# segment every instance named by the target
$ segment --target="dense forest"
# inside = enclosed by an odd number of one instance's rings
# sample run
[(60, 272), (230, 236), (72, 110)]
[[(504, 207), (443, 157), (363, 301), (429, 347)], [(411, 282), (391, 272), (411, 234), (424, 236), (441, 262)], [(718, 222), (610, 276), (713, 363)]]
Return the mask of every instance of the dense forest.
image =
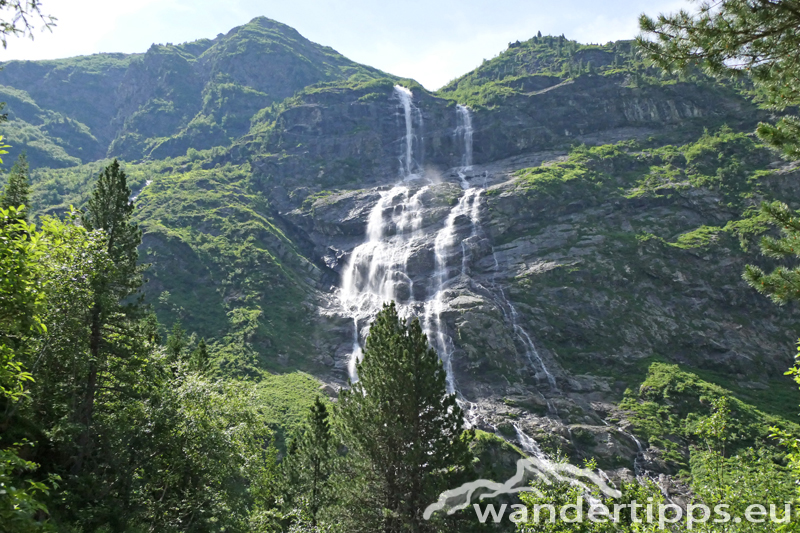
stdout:
[[(800, 393), (800, 362), (789, 369), (798, 332), (800, 201), (798, 186), (800, 69), (794, 60), (800, 41), (800, 16), (793, 3), (732, 0), (710, 9), (640, 20), (641, 38), (592, 46), (541, 33), (508, 49), (437, 91), (357, 63), (277, 22), (262, 17), (211, 40), (153, 46), (144, 54), (107, 54), (39, 62), (6, 62), (0, 70), (2, 183), (0, 198), (0, 532), (370, 532), (515, 531), (523, 532), (800, 531)], [(0, 40), (52, 23), (37, 2), (0, 3), (13, 16), (0, 25)], [(389, 285), (373, 286), (385, 269)]]

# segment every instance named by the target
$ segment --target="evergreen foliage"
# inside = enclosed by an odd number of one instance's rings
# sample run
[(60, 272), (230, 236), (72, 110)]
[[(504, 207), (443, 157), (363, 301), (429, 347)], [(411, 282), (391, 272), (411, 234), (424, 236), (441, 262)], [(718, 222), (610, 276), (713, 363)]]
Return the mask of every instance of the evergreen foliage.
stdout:
[[(769, 223), (779, 229), (781, 236), (763, 236), (760, 242), (760, 247), (763, 255), (778, 260), (794, 259), (800, 257), (800, 214), (792, 210), (783, 202), (762, 203), (761, 212)], [(800, 299), (800, 267), (777, 266), (768, 274), (758, 266), (752, 265), (747, 265), (743, 276), (746, 281), (759, 292), (766, 295), (776, 303), (780, 305)]]
[[(656, 37), (652, 41), (642, 36), (636, 42), (654, 64), (669, 71), (679, 70), (697, 64), (714, 76), (747, 76), (755, 83), (757, 99), (773, 110), (781, 111), (800, 104), (800, 67), (795, 58), (800, 42), (800, 9), (795, 1), (737, 0), (726, 0), (717, 3), (701, 2), (697, 14), (682, 10), (672, 15), (661, 14), (655, 19), (642, 14), (640, 21), (641, 30)], [(782, 118), (776, 125), (761, 123), (758, 129), (759, 137), (792, 159), (800, 158), (800, 118), (791, 115)]]
[(89, 349), (89, 362), (76, 422), (84, 427), (78, 441), (78, 450), (71, 470), (72, 474), (80, 474), (84, 467), (84, 461), (92, 446), (95, 399), (98, 389), (106, 386), (105, 380), (114, 380), (114, 370), (132, 363), (139, 364), (135, 352), (131, 350), (135, 333), (136, 304), (125, 300), (137, 292), (141, 284), (140, 268), (137, 264), (138, 246), (141, 242), (141, 231), (130, 221), (133, 210), (125, 175), (116, 160), (99, 175), (96, 187), (88, 204), (88, 209), (82, 218), (82, 224), (88, 231), (101, 230), (105, 241), (105, 250), (112, 267), (104, 276), (96, 277), (93, 288), (94, 296), (90, 314)]
[(332, 431), (330, 416), (326, 404), (317, 397), (310, 409), (307, 422), (302, 433), (291, 442), (281, 466), (281, 473), (283, 477), (282, 494), (287, 511), (304, 514), (311, 527), (319, 526), (321, 512), (335, 502), (337, 496), (334, 476), (338, 458), (338, 446)]
[(352, 452), (366, 461), (375, 478), (365, 489), (374, 495), (384, 512), (378, 516), (374, 529), (387, 532), (414, 531), (435, 531), (436, 523), (423, 520), (422, 514), (425, 508), (436, 501), (441, 492), (457, 484), (458, 478), (469, 471), (472, 459), (468, 446), (473, 432), (464, 430), (463, 414), (453, 394), (448, 394), (446, 388), (446, 373), (435, 351), (429, 346), (418, 319), (407, 322), (398, 316), (395, 304), (385, 305), (372, 322), (362, 361), (357, 368), (359, 380), (340, 396), (339, 410), (348, 445), (352, 446)]
[(7, 209), (15, 206), (26, 221), (27, 217), (26, 212), (30, 206), (28, 176), (29, 170), (26, 156), (23, 152), (9, 172), (7, 183), (0, 198), (0, 209)]

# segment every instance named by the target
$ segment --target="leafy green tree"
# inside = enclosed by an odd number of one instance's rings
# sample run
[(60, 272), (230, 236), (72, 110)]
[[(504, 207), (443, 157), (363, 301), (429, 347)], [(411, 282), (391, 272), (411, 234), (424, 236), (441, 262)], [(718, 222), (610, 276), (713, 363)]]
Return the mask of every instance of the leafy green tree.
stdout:
[(0, 208), (5, 209), (12, 207), (17, 207), (24, 206), (24, 208), (19, 210), (23, 219), (27, 220), (27, 209), (30, 205), (29, 194), (28, 176), (29, 170), (26, 155), (21, 154), (9, 173), (7, 184), (0, 198)]
[[(787, 450), (787, 460), (796, 480), (800, 480), (800, 438), (784, 430), (777, 428), (773, 428), (774, 435)], [(795, 357), (795, 365), (785, 374), (793, 376), (795, 383), (800, 384), (800, 342), (798, 342), (798, 348)], [(800, 501), (800, 482), (796, 486), (796, 493)]]
[(7, 39), (9, 35), (24, 36), (28, 36), (33, 40), (33, 31), (36, 25), (40, 23), (43, 29), (50, 29), (54, 26), (56, 21), (55, 17), (43, 14), (41, 10), (41, 0), (0, 0), (0, 13), (2, 13), (2, 18), (0, 18), (0, 42), (5, 50), (7, 46)]
[(38, 272), (36, 265), (37, 256), (41, 253), (40, 238), (33, 227), (19, 218), (19, 212), (14, 207), (7, 209), (0, 209), (0, 365), (0, 397), (15, 402), (24, 396), (24, 383), (32, 378), (30, 374), (23, 371), (23, 361), (20, 356), (25, 350), (25, 339), (33, 333), (42, 332), (46, 329), (41, 319), (43, 296), (38, 279)]
[(80, 225), (78, 213), (72, 212), (63, 220), (53, 217), (44, 217), (41, 222), (40, 241), (41, 251), (37, 258), (37, 281), (43, 296), (42, 322), (47, 329), (27, 339), (26, 365), (35, 379), (28, 386), (28, 396), (11, 418), (11, 435), (37, 441), (32, 458), (41, 465), (41, 473), (61, 476), (59, 485), (66, 491), (51, 504), (53, 513), (61, 519), (75, 519), (79, 506), (82, 514), (98, 517), (97, 500), (109, 501), (117, 496), (105, 494), (109, 487), (117, 487), (126, 472), (120, 466), (127, 455), (126, 442), (113, 422), (117, 413), (116, 406), (108, 400), (123, 394), (128, 397), (133, 394), (131, 388), (144, 386), (139, 380), (146, 381), (146, 376), (140, 373), (133, 377), (116, 371), (114, 379), (103, 379), (98, 401), (101, 415), (96, 420), (95, 431), (103, 438), (93, 440), (93, 448), (85, 455), (91, 458), (91, 464), (84, 476), (71, 476), (71, 467), (80, 450), (78, 443), (84, 432), (83, 426), (77, 422), (79, 401), (85, 390), (86, 377), (89, 371), (89, 347), (91, 312), (99, 279), (114, 269), (108, 254), (104, 231), (88, 231)]
[[(643, 14), (640, 18), (640, 27), (645, 34), (637, 39), (637, 44), (653, 63), (669, 71), (681, 70), (696, 64), (713, 76), (748, 76), (756, 85), (757, 99), (773, 110), (780, 111), (800, 105), (800, 63), (796, 62), (797, 51), (800, 47), (800, 8), (796, 1), (746, 0), (723, 0), (718, 2), (701, 1), (697, 13), (691, 13), (684, 10), (672, 15), (662, 14), (655, 18)], [(758, 128), (758, 135), (766, 142), (792, 159), (800, 158), (800, 118), (791, 115), (783, 117), (776, 125), (761, 123)], [(649, 41), (647, 34), (656, 38)]]
[[(729, 457), (729, 445), (737, 440), (735, 418), (727, 398), (721, 397), (712, 401), (712, 413), (696, 422), (694, 433), (703, 439), (704, 447), (694, 448), (691, 453), (691, 465), (692, 475), (691, 488), (696, 501), (712, 508), (722, 504), (727, 505), (727, 511), (733, 516), (743, 517), (751, 504), (774, 505), (776, 510), (774, 516), (780, 522), (750, 523), (746, 521), (726, 526), (726, 531), (748, 533), (779, 531), (787, 532), (800, 531), (800, 524), (796, 523), (796, 511), (790, 511), (788, 516), (784, 516), (784, 505), (793, 495), (793, 482), (786, 468), (775, 463), (769, 450), (750, 448)], [(718, 524), (699, 524), (693, 529), (713, 533), (719, 530)]]
[[(88, 212), (81, 216), (73, 211), (64, 218), (42, 217), (40, 231), (20, 218), (15, 207), (0, 212), (0, 436), (0, 530), (21, 533), (48, 527), (48, 510), (58, 530), (97, 531), (255, 531), (253, 516), (265, 517), (265, 530), (272, 526), (275, 477), (275, 454), (272, 438), (252, 384), (213, 380), (204, 374), (209, 362), (204, 341), (187, 357), (192, 342), (179, 327), (166, 347), (160, 345), (157, 322), (140, 307), (136, 299), (142, 266), (136, 266), (136, 249), (141, 235), (130, 219), (124, 174), (111, 164), (100, 178)], [(95, 378), (90, 425), (85, 424), (87, 385)], [(59, 492), (50, 491), (57, 476)]]
[(2, 415), (0, 419), (0, 532), (11, 532), (22, 533), (42, 530), (43, 524), (37, 519), (37, 515), (46, 515), (47, 510), (40, 497), (47, 494), (50, 487), (25, 475), (37, 469), (38, 465), (21, 457), (19, 451), (24, 443), (9, 442), (9, 425), (18, 406), (27, 396), (26, 386), (32, 381), (32, 375), (24, 368), (23, 361), (28, 351), (27, 340), (30, 336), (44, 331), (45, 327), (41, 318), (43, 298), (39, 283), (36, 259), (41, 252), (40, 238), (33, 226), (26, 223), (15, 208), (0, 209), (0, 408)]
[[(638, 507), (638, 514), (634, 517), (629, 510), (613, 515), (614, 505), (622, 505), (629, 506), (633, 501), (646, 506), (650, 502), (655, 508), (660, 504), (666, 504), (665, 499), (658, 486), (650, 480), (627, 482), (620, 484), (620, 498), (607, 497), (594, 487), (588, 486), (584, 487), (567, 481), (544, 479), (539, 478), (530, 483), (533, 491), (520, 493), (520, 499), (525, 508), (525, 512), (519, 514), (516, 527), (518, 532), (531, 533), (652, 533), (663, 531), (656, 522), (649, 522), (643, 519), (646, 511), (642, 507)], [(602, 503), (609, 511), (609, 515), (602, 510), (591, 511), (595, 502)], [(596, 462), (590, 461), (584, 466), (592, 471), (596, 468)], [(566, 461), (559, 456), (555, 461)], [(682, 531), (676, 528), (668, 531)], [(595, 515), (595, 520), (588, 519)]]
[(345, 442), (356, 456), (362, 458), (374, 474), (369, 486), (361, 492), (371, 492), (379, 503), (380, 515), (372, 530), (389, 532), (410, 531), (420, 532), (436, 530), (436, 524), (423, 518), (425, 508), (436, 501), (441, 492), (456, 485), (459, 476), (470, 469), (472, 458), (468, 445), (473, 432), (464, 430), (463, 415), (454, 395), (446, 393), (446, 373), (435, 351), (429, 345), (417, 318), (409, 323), (400, 319), (393, 303), (385, 306), (373, 322), (366, 343), (363, 360), (358, 366), (359, 381), (339, 397), (339, 411), (345, 434)]
[[(137, 452), (129, 466), (134, 473), (130, 496), (131, 522), (145, 525), (149, 530), (162, 532), (252, 531), (248, 524), (252, 510), (274, 499), (276, 451), (272, 444), (272, 434), (258, 405), (255, 389), (251, 383), (221, 382), (212, 380), (182, 367), (175, 375), (165, 369), (166, 378), (157, 392), (141, 400), (133, 415), (146, 423), (139, 423), (131, 444)], [(161, 368), (172, 366), (165, 353)]]
[(285, 505), (290, 509), (303, 509), (302, 516), (307, 519), (311, 527), (318, 527), (321, 511), (335, 500), (334, 471), (338, 457), (337, 446), (332, 431), (330, 418), (327, 406), (318, 396), (312, 405), (304, 431), (290, 444), (281, 466), (284, 483), (282, 489)]

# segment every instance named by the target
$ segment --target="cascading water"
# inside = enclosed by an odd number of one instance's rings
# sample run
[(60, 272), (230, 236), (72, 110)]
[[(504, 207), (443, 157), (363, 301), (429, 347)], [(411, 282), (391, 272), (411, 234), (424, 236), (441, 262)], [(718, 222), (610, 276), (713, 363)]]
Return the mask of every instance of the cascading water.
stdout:
[[(540, 370), (546, 377), (549, 384), (553, 389), (557, 389), (557, 383), (554, 377), (545, 364), (534, 344), (532, 339), (525, 329), (519, 324), (518, 317), (518, 313), (515, 307), (505, 295), (504, 291), (495, 281), (494, 283), (500, 302), (502, 311), (504, 315), (511, 324), (512, 328), (521, 344), (523, 345), (526, 357), (531, 365), (536, 371)], [(496, 253), (493, 248), (492, 253), (495, 266), (495, 275), (499, 268), (499, 264)]]
[(469, 170), (473, 164), (473, 129), (471, 113), (467, 107), (460, 104), (456, 105), (457, 113), (457, 125), (456, 132), (457, 136), (463, 139), (464, 152), (462, 156), (462, 167)]
[(513, 426), (515, 429), (518, 441), (522, 447), (523, 451), (540, 459), (545, 460), (547, 457), (533, 438), (529, 436), (522, 430), (518, 424), (514, 423)]
[(152, 184), (152, 180), (146, 180), (144, 185), (142, 187), (135, 195), (131, 197), (130, 202), (135, 202), (142, 193), (146, 187), (147, 187)]
[[(414, 105), (412, 92), (403, 86), (395, 85), (394, 90), (402, 105), (405, 124), (405, 135), (403, 141), (403, 146), (400, 157), (400, 175), (404, 182), (421, 177), (419, 173), (424, 162), (424, 152), (421, 148), (423, 145), (424, 140), (421, 136), (423, 125), (423, 120), (422, 115), (418, 108)], [(415, 121), (420, 135), (419, 139), (415, 133)], [(415, 159), (415, 143), (420, 149), (416, 151), (418, 160)]]
[[(467, 172), (472, 169), (473, 143), (473, 127), (470, 109), (458, 104), (455, 135), (463, 144), (461, 164), (458, 173), (464, 191), (446, 217), (441, 228), (432, 236), (422, 228), (423, 197), (431, 186), (427, 185), (413, 191), (408, 181), (420, 178), (420, 162), (424, 157), (417, 131), (423, 124), (422, 114), (414, 104), (412, 91), (396, 85), (394, 93), (402, 106), (405, 132), (400, 159), (401, 183), (383, 192), (369, 214), (365, 242), (355, 248), (344, 271), (339, 295), (342, 308), (352, 319), (354, 330), (352, 351), (348, 363), (348, 372), (352, 380), (356, 380), (356, 366), (361, 356), (361, 345), (370, 321), (386, 302), (394, 300), (403, 314), (421, 316), (426, 334), (439, 353), (447, 373), (448, 392), (458, 392), (452, 367), (453, 343), (447, 332), (442, 316), (445, 311), (445, 294), (449, 285), (460, 277), (466, 279), (469, 260), (471, 256), (467, 242), (475, 241), (480, 227), (480, 200), (484, 189), (469, 186)], [(540, 357), (530, 336), (519, 323), (517, 311), (496, 283), (494, 292), (530, 364), (545, 375), (551, 387), (555, 388), (555, 380)], [(409, 259), (418, 245), (432, 240), (434, 245), (434, 272), (426, 291), (415, 291), (407, 269)], [(469, 239), (464, 239), (456, 246), (465, 219), (469, 221)], [(453, 268), (454, 248), (461, 252), (460, 269)], [(426, 295), (423, 301), (415, 301), (416, 292)]]
[[(348, 362), (348, 374), (354, 383), (357, 379), (357, 365), (362, 355), (361, 343), (368, 332), (369, 324), (385, 303), (394, 300), (401, 315), (421, 317), (426, 334), (437, 350), (447, 374), (447, 391), (456, 394), (464, 412), (468, 427), (482, 426), (496, 433), (498, 429), (488, 420), (482, 419), (479, 406), (467, 400), (458, 389), (453, 370), (452, 360), (454, 345), (446, 330), (443, 314), (446, 310), (446, 290), (456, 281), (480, 286), (467, 275), (472, 256), (471, 250), (481, 237), (480, 207), (484, 188), (470, 186), (468, 173), (472, 168), (473, 129), (470, 111), (464, 106), (457, 106), (456, 137), (463, 142), (462, 165), (457, 171), (463, 191), (456, 204), (449, 211), (438, 230), (423, 227), (423, 203), (432, 191), (433, 185), (414, 185), (408, 182), (422, 178), (423, 144), (415, 128), (422, 128), (422, 115), (413, 102), (413, 95), (408, 89), (397, 86), (394, 91), (402, 106), (405, 130), (400, 158), (400, 182), (391, 189), (380, 191), (378, 199), (368, 216), (365, 241), (353, 250), (343, 273), (339, 297), (342, 311), (353, 320), (353, 346)], [(544, 374), (552, 389), (556, 389), (556, 381), (536, 349), (532, 339), (519, 322), (518, 312), (494, 278), (489, 293), (498, 304), (531, 365), (538, 375)], [(409, 258), (433, 242), (434, 271), (427, 285), (416, 290), (408, 270)], [(549, 461), (536, 441), (524, 432), (520, 424), (514, 423), (516, 438), (524, 452), (543, 461)], [(492, 249), (497, 275), (499, 268), (497, 256)], [(460, 251), (460, 262), (453, 256)], [(550, 411), (554, 411), (551, 403), (547, 401)]]
[[(447, 373), (447, 384), (449, 393), (456, 392), (456, 386), (452, 368), (451, 358), (453, 350), (452, 341), (446, 333), (442, 321), (442, 313), (444, 309), (444, 295), (447, 285), (452, 279), (451, 271), (448, 265), (456, 235), (455, 226), (457, 219), (470, 213), (479, 193), (476, 189), (471, 188), (466, 190), (460, 198), (457, 205), (451, 210), (446, 219), (444, 226), (436, 235), (434, 243), (435, 269), (433, 278), (434, 282), (434, 296), (430, 304), (426, 306), (426, 312), (425, 328), (429, 338), (435, 339), (438, 352)], [(464, 269), (464, 255), (462, 255), (462, 273)], [(462, 245), (462, 254), (466, 253)]]
[(420, 197), (429, 187), (423, 187), (413, 194), (407, 186), (396, 186), (380, 193), (380, 198), (369, 214), (366, 241), (354, 249), (343, 274), (339, 297), (342, 308), (352, 318), (354, 325), (353, 349), (348, 361), (348, 372), (352, 382), (357, 379), (356, 366), (361, 356), (361, 338), (370, 321), (378, 312), (384, 303), (394, 300), (412, 300), (413, 283), (407, 274), (407, 263), (421, 224), (420, 212), (422, 207)]
[[(426, 333), (440, 355), (447, 374), (447, 387), (449, 392), (457, 392), (451, 360), (454, 344), (446, 333), (442, 319), (445, 289), (456, 276), (450, 266), (457, 233), (457, 225), (461, 219), (468, 218), (472, 223), (471, 235), (475, 234), (481, 189), (468, 188), (448, 214), (442, 227), (433, 236), (422, 230), (422, 198), (431, 186), (425, 185), (413, 192), (407, 182), (420, 178), (421, 164), (424, 159), (423, 142), (416, 130), (422, 128), (423, 120), (419, 109), (414, 105), (412, 92), (403, 87), (395, 86), (395, 93), (402, 106), (405, 130), (400, 158), (401, 183), (389, 190), (380, 192), (380, 197), (369, 214), (365, 242), (355, 248), (344, 270), (339, 296), (342, 309), (353, 321), (354, 332), (352, 349), (348, 362), (348, 372), (352, 381), (357, 380), (356, 369), (362, 354), (361, 344), (371, 319), (378, 313), (384, 303), (394, 300), (402, 314), (421, 316)], [(416, 302), (413, 282), (407, 272), (408, 261), (418, 244), (432, 239), (434, 245), (435, 269), (423, 302)], [(472, 151), (472, 130), (470, 112), (463, 106), (458, 106), (458, 133), (465, 142), (463, 162), (466, 168), (471, 165)], [(466, 251), (462, 245), (462, 275), (466, 267)]]
[(463, 189), (468, 189), (469, 185), (466, 178), (466, 172), (472, 169), (473, 161), (473, 130), (471, 113), (467, 107), (457, 103), (456, 109), (457, 111), (457, 120), (456, 135), (457, 139), (462, 141), (464, 147), (461, 164), (458, 174)]

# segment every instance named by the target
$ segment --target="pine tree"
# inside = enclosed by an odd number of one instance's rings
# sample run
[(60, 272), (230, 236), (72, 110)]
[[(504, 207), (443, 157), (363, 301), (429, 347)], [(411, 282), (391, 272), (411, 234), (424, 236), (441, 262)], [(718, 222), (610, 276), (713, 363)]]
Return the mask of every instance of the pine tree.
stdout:
[(412, 531), (417, 532), (435, 531), (434, 524), (423, 519), (424, 508), (436, 501), (441, 492), (456, 485), (455, 477), (463, 474), (470, 468), (471, 456), (468, 445), (472, 432), (465, 432), (462, 413), (454, 395), (446, 392), (446, 373), (435, 351), (430, 346), (417, 318), (409, 324), (399, 318), (394, 303), (384, 306), (372, 324), (366, 343), (363, 360), (358, 366), (359, 381), (340, 396), (339, 407), (348, 445), (356, 455), (364, 458), (371, 466), (378, 480), (369, 490), (377, 495), (383, 509), (382, 516), (374, 528), (386, 532)]
[(180, 321), (176, 321), (173, 326), (171, 333), (167, 340), (166, 349), (171, 361), (176, 362), (182, 359), (182, 355), (183, 351), (186, 346), (186, 333), (182, 326)]
[(25, 206), (25, 209), (21, 209), (17, 211), (18, 218), (22, 220), (27, 220), (27, 208), (30, 206), (28, 177), (29, 169), (26, 156), (23, 152), (19, 157), (17, 161), (9, 172), (8, 181), (3, 193), (0, 197), (0, 209), (7, 209), (10, 207), (16, 207)]
[(305, 431), (290, 444), (282, 466), (285, 483), (283, 492), (286, 506), (291, 509), (301, 506), (308, 517), (311, 527), (317, 527), (321, 511), (334, 500), (333, 473), (338, 454), (331, 428), (329, 413), (325, 404), (317, 397), (310, 408)]
[(100, 229), (105, 232), (108, 244), (107, 251), (116, 267), (116, 278), (112, 284), (115, 295), (121, 301), (137, 292), (141, 284), (140, 270), (137, 266), (138, 253), (137, 249), (141, 241), (141, 231), (135, 223), (130, 221), (135, 207), (130, 200), (131, 191), (127, 184), (127, 177), (120, 167), (118, 161), (114, 160), (100, 175), (89, 202), (87, 211), (83, 217), (83, 226), (90, 230)]
[[(650, 35), (637, 37), (637, 45), (654, 64), (669, 71), (678, 71), (693, 66), (699, 66), (713, 76), (747, 76), (755, 83), (759, 100), (771, 108), (780, 111), (800, 105), (800, 63), (796, 59), (800, 43), (800, 12), (796, 1), (728, 0), (718, 3), (703, 3), (695, 15), (682, 10), (678, 14), (660, 15), (654, 19), (643, 14), (639, 20), (641, 30)], [(766, 142), (792, 159), (800, 158), (800, 117), (786, 116), (775, 125), (763, 123), (758, 126), (758, 134)]]
[(92, 452), (92, 430), (95, 407), (95, 400), (102, 376), (112, 366), (108, 363), (113, 359), (123, 365), (134, 356), (133, 343), (127, 341), (135, 337), (135, 321), (138, 317), (140, 299), (132, 299), (137, 293), (142, 282), (142, 268), (137, 265), (138, 247), (141, 242), (141, 230), (131, 220), (134, 207), (130, 200), (131, 189), (127, 186), (125, 173), (121, 170), (118, 161), (114, 161), (101, 172), (82, 219), (83, 226), (88, 230), (103, 230), (105, 238), (105, 250), (113, 266), (111, 270), (98, 277), (93, 288), (94, 302), (90, 312), (89, 337), (89, 363), (84, 389), (76, 417), (83, 430), (77, 443), (78, 449), (72, 468), (73, 475), (81, 473), (85, 457)]
[[(775, 259), (800, 259), (800, 213), (792, 211), (787, 205), (779, 202), (764, 203), (761, 208), (762, 214), (781, 230), (781, 237), (763, 237), (760, 244), (762, 254)], [(800, 267), (789, 268), (785, 266), (779, 266), (768, 274), (757, 266), (747, 265), (743, 277), (751, 286), (780, 305), (793, 301), (800, 300)]]
[(190, 370), (203, 373), (207, 372), (210, 368), (211, 364), (206, 344), (204, 338), (201, 338), (197, 346), (190, 356)]

